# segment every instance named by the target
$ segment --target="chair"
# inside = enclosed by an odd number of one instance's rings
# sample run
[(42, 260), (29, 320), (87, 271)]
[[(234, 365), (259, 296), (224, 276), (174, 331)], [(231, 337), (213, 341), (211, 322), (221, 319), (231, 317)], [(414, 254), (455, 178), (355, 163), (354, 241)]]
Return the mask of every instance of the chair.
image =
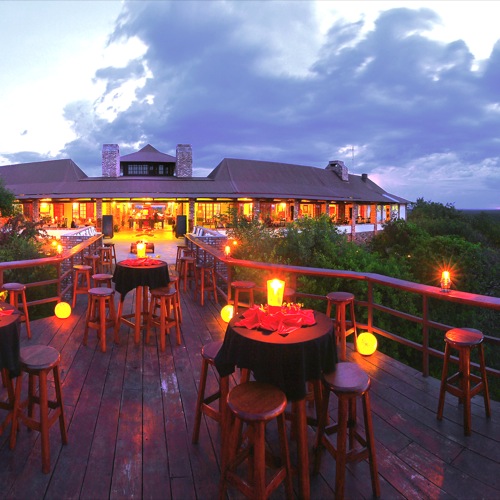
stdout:
[(28, 307), (27, 303), (26, 294), (26, 285), (20, 283), (16, 283), (7, 283), (3, 284), (2, 289), (4, 291), (9, 291), (9, 299), (10, 303), (15, 309), (20, 311), (20, 321), (25, 322), (27, 333), (28, 339), (31, 339), (31, 331)]
[[(371, 382), (370, 378), (356, 363), (346, 362), (341, 362), (336, 365), (335, 371), (323, 376), (324, 394), (319, 422), (314, 445), (315, 455), (314, 474), (319, 472), (322, 448), (324, 447), (335, 459), (336, 463), (335, 490), (335, 499), (344, 499), (346, 463), (359, 461), (368, 458), (369, 462), (373, 495), (376, 497), (380, 497), (380, 488), (377, 468), (375, 444), (372, 421), (369, 393)], [(338, 416), (336, 424), (328, 426), (328, 407), (330, 393), (334, 393), (338, 399)], [(365, 434), (364, 438), (360, 433), (356, 416), (356, 398), (362, 398)], [(336, 446), (327, 436), (337, 433)], [(362, 447), (355, 447), (356, 441)], [(349, 438), (347, 445), (347, 434)]]
[[(227, 400), (225, 443), (222, 448), (222, 457), (220, 491), (219, 498), (225, 498), (227, 487), (231, 484), (247, 497), (258, 499), (266, 499), (284, 482), (286, 498), (293, 498), (292, 475), (285, 424), (285, 410), (287, 402), (285, 394), (279, 389), (272, 385), (258, 382), (247, 382), (236, 386), (230, 391)], [(277, 419), (280, 447), (281, 465), (268, 481), (266, 475), (266, 453), (265, 432), (266, 424), (273, 419)], [(238, 475), (238, 466), (248, 459), (248, 479), (244, 479)], [(247, 424), (246, 440), (241, 440), (241, 423)], [(247, 443), (245, 447), (238, 446), (243, 442)]]
[[(489, 393), (485, 363), (483, 340), (484, 336), (479, 330), (464, 328), (454, 328), (445, 333), (445, 351), (438, 406), (437, 419), (442, 421), (446, 391), (457, 397), (463, 403), (464, 409), (463, 422), (465, 435), (471, 435), (471, 399), (479, 393), (483, 393), (486, 416), (491, 417)], [(458, 372), (448, 377), (448, 368), (452, 348), (458, 351), (459, 364)], [(479, 358), (479, 366), (480, 376), (471, 373), (471, 351), (477, 347)], [(471, 383), (476, 384), (471, 388)]]
[[(354, 295), (347, 292), (331, 292), (326, 297), (328, 302), (326, 314), (331, 318), (331, 310), (333, 305), (336, 305), (335, 333), (337, 341), (340, 345), (339, 359), (342, 361), (346, 361), (346, 337), (352, 333), (354, 334), (354, 346), (356, 349), (357, 333), (354, 305)], [(351, 327), (347, 329), (346, 312), (347, 305), (349, 306), (350, 318), (350, 323)]]
[[(180, 321), (177, 304), (177, 290), (173, 287), (162, 287), (150, 290), (151, 295), (146, 334), (146, 343), (148, 343), (150, 338), (150, 329), (152, 324), (160, 327), (160, 347), (163, 352), (166, 347), (166, 331), (175, 326), (176, 332), (177, 344), (181, 345), (181, 338)], [(160, 314), (156, 315), (156, 308), (160, 308)], [(173, 316), (170, 315), (173, 311)]]
[(114, 296), (115, 292), (112, 288), (102, 287), (96, 287), (88, 290), (89, 297), (84, 334), (83, 345), (87, 346), (88, 334), (89, 328), (96, 329), (101, 346), (101, 351), (106, 353), (106, 329), (113, 328), (115, 332), (115, 344), (119, 343), (115, 327), (117, 318), (114, 303)]
[[(16, 444), (18, 425), (19, 420), (30, 429), (40, 432), (42, 451), (42, 471), (47, 475), (50, 471), (50, 454), (49, 431), (53, 424), (59, 422), (62, 444), (68, 443), (60, 377), (59, 371), (60, 355), (58, 351), (50, 346), (37, 345), (22, 348), (20, 354), (21, 370), (29, 375), (28, 393), (26, 401), (21, 402), (22, 376), (18, 377), (16, 383), (13, 417), (10, 439), (10, 448), (14, 449)], [(55, 400), (49, 400), (47, 378), (52, 371), (55, 390)], [(34, 419), (33, 407), (36, 403), (40, 407), (39, 420)], [(38, 396), (35, 384), (35, 377), (38, 377)], [(49, 407), (52, 411), (49, 416)]]
[(180, 262), (180, 267), (179, 276), (183, 283), (183, 289), (185, 293), (187, 290), (187, 285), (188, 281), (195, 281), (195, 270), (196, 258), (193, 251), (189, 250), (184, 250), (179, 260)]
[(76, 306), (77, 295), (82, 294), (88, 295), (88, 291), (91, 287), (91, 275), (92, 267), (88, 265), (74, 265), (73, 268), (74, 272), (73, 283), (73, 297), (72, 308)]
[(255, 283), (250, 281), (231, 281), (231, 287), (234, 288), (234, 299), (233, 303), (234, 311), (234, 315), (236, 315), (238, 310), (239, 304), (239, 298), (241, 293), (248, 293), (249, 299), (249, 306), (253, 308), (254, 302), (254, 293)]

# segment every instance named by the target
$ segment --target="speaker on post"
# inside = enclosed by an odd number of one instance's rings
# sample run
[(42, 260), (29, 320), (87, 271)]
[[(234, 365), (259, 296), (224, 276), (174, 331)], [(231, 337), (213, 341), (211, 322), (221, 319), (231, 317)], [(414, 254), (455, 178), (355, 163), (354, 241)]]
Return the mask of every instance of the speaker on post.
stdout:
[(104, 237), (113, 238), (114, 234), (113, 225), (113, 216), (111, 215), (103, 215), (102, 218), (102, 232)]
[(185, 215), (178, 215), (176, 219), (175, 230), (176, 238), (182, 237), (186, 234), (187, 226), (187, 220)]

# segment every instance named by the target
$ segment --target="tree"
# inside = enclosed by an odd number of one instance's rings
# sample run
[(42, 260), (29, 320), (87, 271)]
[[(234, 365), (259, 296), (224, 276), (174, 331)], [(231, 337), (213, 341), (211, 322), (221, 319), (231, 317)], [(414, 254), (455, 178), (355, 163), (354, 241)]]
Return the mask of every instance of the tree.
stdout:
[(3, 179), (0, 176), (0, 215), (3, 217), (9, 217), (15, 213), (15, 205), (14, 207), (15, 196), (12, 192), (5, 187)]

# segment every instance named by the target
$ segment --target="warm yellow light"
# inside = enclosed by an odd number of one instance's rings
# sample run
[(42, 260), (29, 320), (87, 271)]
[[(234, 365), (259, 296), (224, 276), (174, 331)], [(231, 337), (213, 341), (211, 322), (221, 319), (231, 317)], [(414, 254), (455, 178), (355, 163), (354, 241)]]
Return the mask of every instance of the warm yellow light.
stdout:
[(273, 306), (281, 306), (283, 302), (283, 298), (285, 286), (285, 282), (281, 280), (277, 279), (267, 280), (267, 301), (268, 305)]
[(449, 271), (443, 271), (441, 277), (441, 291), (444, 292), (449, 292), (451, 285), (451, 279)]
[(229, 245), (226, 245), (224, 251), (224, 252), (227, 258), (230, 254), (231, 249)]
[(367, 356), (372, 354), (376, 351), (377, 347), (377, 339), (372, 333), (368, 332), (364, 332), (357, 336), (357, 344), (356, 342), (357, 351), (361, 354)]
[(59, 302), (56, 306), (54, 312), (57, 318), (64, 319), (68, 318), (71, 314), (71, 307), (68, 303), (64, 302)]
[(57, 254), (60, 255), (62, 254), (63, 248), (61, 244), (58, 244), (57, 247)]
[(232, 318), (234, 313), (234, 309), (233, 305), (228, 304), (221, 309), (221, 317), (227, 324)]
[(137, 258), (145, 258), (146, 254), (146, 244), (143, 242), (138, 242), (136, 246), (137, 254)]

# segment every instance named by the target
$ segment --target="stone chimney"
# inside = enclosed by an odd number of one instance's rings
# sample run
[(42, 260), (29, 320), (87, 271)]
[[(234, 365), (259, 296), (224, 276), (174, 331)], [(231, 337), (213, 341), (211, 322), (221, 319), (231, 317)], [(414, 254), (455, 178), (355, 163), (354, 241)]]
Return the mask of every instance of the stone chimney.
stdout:
[(332, 160), (334, 161), (329, 161), (329, 163), (326, 169), (335, 172), (341, 180), (345, 182), (349, 181), (349, 174), (347, 166), (345, 166), (344, 162), (339, 160)]
[(190, 144), (178, 144), (176, 150), (176, 177), (192, 177), (192, 162), (193, 164), (192, 155), (192, 148)]
[(364, 173), (362, 173), (361, 177), (363, 182), (366, 182), (368, 178), (368, 174)]
[(102, 151), (102, 177), (120, 177), (120, 157), (119, 148), (118, 144), (103, 144)]

